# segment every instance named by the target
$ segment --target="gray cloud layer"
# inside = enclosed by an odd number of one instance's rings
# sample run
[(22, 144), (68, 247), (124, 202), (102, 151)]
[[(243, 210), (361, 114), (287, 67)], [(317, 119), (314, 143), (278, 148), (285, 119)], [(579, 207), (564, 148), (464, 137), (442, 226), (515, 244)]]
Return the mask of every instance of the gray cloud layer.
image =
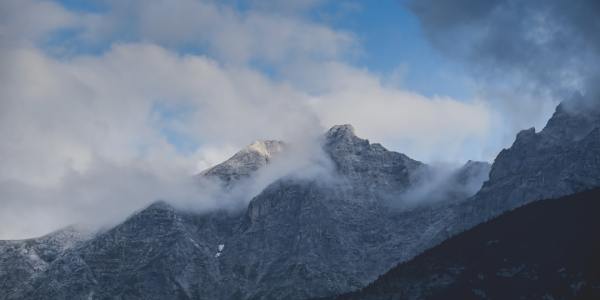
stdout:
[(485, 96), (496, 100), (498, 105), (514, 115), (518, 127), (526, 124), (538, 110), (546, 111), (559, 101), (575, 99), (579, 105), (596, 105), (600, 100), (600, 69), (598, 65), (600, 55), (600, 2), (595, 0), (568, 1), (564, 0), (529, 0), (525, 1), (505, 0), (480, 1), (474, 0), (445, 1), (440, 0), (419, 0), (410, 2), (410, 7), (420, 19), (426, 34), (441, 51), (463, 61), (471, 66), (477, 77), (485, 81)]

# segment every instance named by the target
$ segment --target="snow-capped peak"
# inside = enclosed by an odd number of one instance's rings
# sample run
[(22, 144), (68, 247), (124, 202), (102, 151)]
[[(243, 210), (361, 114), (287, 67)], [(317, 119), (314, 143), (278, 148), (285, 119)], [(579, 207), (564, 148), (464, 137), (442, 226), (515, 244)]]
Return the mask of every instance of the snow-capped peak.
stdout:
[(230, 158), (224, 162), (213, 167), (201, 173), (201, 175), (209, 177), (215, 177), (220, 179), (226, 183), (248, 176), (252, 173), (265, 166), (276, 155), (283, 151), (285, 145), (282, 141), (268, 140), (263, 141), (256, 141), (246, 147), (235, 154)]

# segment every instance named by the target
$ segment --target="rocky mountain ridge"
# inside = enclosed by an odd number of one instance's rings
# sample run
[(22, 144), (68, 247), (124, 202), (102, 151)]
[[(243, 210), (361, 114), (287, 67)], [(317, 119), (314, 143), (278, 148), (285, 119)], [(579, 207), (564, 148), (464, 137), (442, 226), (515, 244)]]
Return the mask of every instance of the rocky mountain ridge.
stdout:
[[(560, 197), (600, 186), (600, 111), (573, 112), (566, 109), (564, 104), (560, 104), (546, 126), (539, 134), (533, 128), (519, 132), (511, 148), (501, 150), (494, 162), (488, 180), (471, 200), (463, 203), (456, 209), (461, 215), (457, 230), (461, 231), (488, 219), (492, 218), (503, 212), (537, 200)], [(471, 218), (474, 213), (483, 216), (483, 220)]]
[[(363, 287), (396, 264), (409, 259), (453, 235), (506, 211), (544, 196), (570, 192), (596, 186), (600, 180), (597, 164), (600, 155), (594, 122), (586, 121), (588, 133), (573, 142), (569, 134), (550, 134), (565, 126), (580, 124), (575, 115), (564, 115), (560, 107), (545, 131), (520, 134), (512, 147), (501, 152), (493, 165), (490, 178), (476, 195), (468, 199), (474, 188), (440, 188), (445, 193), (457, 196), (451, 201), (436, 201), (421, 205), (405, 205), (405, 197), (417, 185), (427, 182), (429, 166), (356, 136), (350, 125), (335, 126), (323, 136), (323, 148), (334, 164), (333, 181), (322, 178), (282, 178), (272, 183), (249, 202), (247, 209), (235, 212), (217, 211), (201, 214), (192, 214), (179, 211), (165, 203), (157, 203), (139, 212), (120, 225), (74, 248), (66, 250), (44, 270), (23, 284), (10, 287), (5, 299), (42, 299), (50, 295), (56, 298), (100, 298), (111, 297), (155, 299), (300, 299), (337, 294)], [(468, 178), (477, 174), (474, 186), (482, 185), (488, 165), (471, 162), (450, 176), (451, 187), (472, 182)], [(261, 151), (249, 151), (258, 155), (258, 160), (250, 159), (250, 166), (265, 166), (268, 161)], [(231, 168), (225, 167), (223, 179), (226, 183), (243, 176), (229, 176)], [(243, 168), (241, 174), (251, 174), (252, 168)], [(546, 160), (558, 158), (563, 161), (548, 164)], [(575, 182), (568, 180), (571, 175), (582, 179)]]

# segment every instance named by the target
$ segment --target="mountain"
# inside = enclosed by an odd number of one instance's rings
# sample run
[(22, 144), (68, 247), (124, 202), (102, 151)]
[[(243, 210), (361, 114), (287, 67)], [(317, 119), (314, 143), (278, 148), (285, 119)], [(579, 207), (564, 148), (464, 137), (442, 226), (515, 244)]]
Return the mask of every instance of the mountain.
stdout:
[(600, 188), (561, 198), (536, 202), (517, 209), (454, 237), (427, 251), (410, 261), (397, 266), (360, 291), (335, 297), (340, 300), (359, 299), (363, 300), (388, 299), (600, 299), (600, 237), (596, 231), (600, 226)]
[[(316, 176), (287, 176), (277, 179), (252, 198), (244, 209), (210, 211), (200, 214), (178, 210), (163, 202), (156, 203), (135, 214), (121, 224), (65, 251), (45, 269), (23, 282), (14, 282), (0, 299), (92, 298), (197, 299), (298, 299), (340, 294), (363, 287), (400, 262), (406, 261), (453, 236), (502, 213), (532, 201), (596, 187), (600, 181), (598, 163), (600, 155), (597, 136), (599, 116), (571, 114), (561, 106), (541, 133), (521, 133), (511, 148), (503, 150), (494, 162), (488, 179), (489, 164), (472, 162), (457, 170), (439, 177), (435, 168), (356, 136), (351, 125), (334, 126), (322, 138), (322, 146), (333, 167), (332, 173)], [(254, 171), (268, 166), (275, 153), (264, 146), (265, 151), (243, 150), (222, 165), (199, 175), (208, 178), (220, 178), (229, 186), (237, 184), (238, 179), (252, 177)]]
[[(416, 184), (415, 175), (427, 169), (426, 165), (356, 136), (351, 125), (334, 126), (323, 136), (323, 148), (332, 160), (335, 171), (329, 178), (281, 178), (270, 185), (250, 202), (245, 211), (216, 211), (199, 214), (182, 212), (163, 202), (156, 203), (130, 217), (127, 221), (64, 253), (45, 270), (10, 293), (7, 299), (80, 298), (102, 298), (111, 297), (157, 299), (173, 298), (192, 299), (259, 299), (282, 298), (298, 299), (339, 293), (363, 286), (398, 262), (409, 258), (430, 246), (427, 236), (442, 224), (429, 224), (438, 212), (422, 209), (417, 213), (406, 210), (396, 198)], [(202, 174), (226, 179), (243, 177), (229, 174), (250, 174), (255, 166), (264, 166), (276, 150), (258, 151), (252, 145), (224, 163)]]

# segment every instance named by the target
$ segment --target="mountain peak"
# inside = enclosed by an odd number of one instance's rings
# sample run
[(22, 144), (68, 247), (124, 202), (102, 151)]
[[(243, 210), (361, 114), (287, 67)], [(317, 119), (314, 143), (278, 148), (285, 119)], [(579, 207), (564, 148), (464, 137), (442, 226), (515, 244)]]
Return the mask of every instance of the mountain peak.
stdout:
[(220, 179), (227, 184), (234, 180), (240, 179), (249, 176), (250, 174), (267, 165), (272, 158), (284, 150), (285, 146), (284, 142), (273, 140), (265, 140), (263, 141), (256, 141), (247, 146), (243, 149), (236, 153), (230, 158), (224, 162), (202, 172), (201, 175), (209, 177), (215, 177)]
[(359, 138), (355, 135), (355, 130), (353, 126), (349, 124), (344, 124), (342, 125), (336, 125), (332, 127), (327, 131), (326, 135), (327, 141), (344, 140), (351, 140)]

